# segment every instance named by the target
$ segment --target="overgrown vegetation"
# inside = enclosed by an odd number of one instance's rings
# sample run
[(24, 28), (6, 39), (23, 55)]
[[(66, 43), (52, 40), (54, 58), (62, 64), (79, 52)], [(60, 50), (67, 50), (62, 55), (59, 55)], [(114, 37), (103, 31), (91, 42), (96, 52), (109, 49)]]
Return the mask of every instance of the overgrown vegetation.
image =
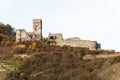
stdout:
[(14, 30), (11, 25), (7, 24), (8, 25), (0, 24), (0, 41), (1, 45), (12, 45), (15, 41), (15, 34)]
[[(84, 60), (83, 57), (84, 55), (89, 54), (101, 54), (105, 52), (103, 51), (90, 51), (89, 49), (85, 48), (73, 47), (75, 48), (68, 46), (62, 46), (64, 47), (56, 46), (36, 45), (36, 46), (33, 50), (35, 51), (33, 52), (32, 52), (28, 55), (33, 55), (33, 58), (24, 60), (23, 62), (17, 71), (12, 72), (9, 74), (8, 75), (5, 80), (102, 80), (96, 75), (99, 70), (102, 69), (102, 70), (107, 68), (111, 66), (112, 64), (120, 62), (120, 59), (118, 58), (104, 59), (100, 59)], [(30, 51), (28, 50), (30, 49), (26, 49), (26, 52)], [(33, 41), (32, 44), (34, 43)]]
[[(36, 41), (32, 41), (17, 43), (15, 43), (15, 38), (14, 33), (15, 35), (14, 29), (9, 25), (0, 24), (0, 29), (0, 67), (1, 65), (0, 70), (2, 69), (4, 68), (6, 70), (6, 74), (4, 71), (5, 76), (5, 80), (101, 80), (103, 79), (96, 74), (103, 70), (104, 70), (108, 68), (112, 65), (120, 62), (120, 57), (104, 59), (99, 59), (93, 58), (95, 59), (87, 60), (83, 59), (84, 56), (88, 54), (92, 55), (103, 54), (109, 54), (112, 52), (104, 51), (105, 50), (92, 51), (87, 48), (74, 47), (66, 46), (66, 45), (61, 47), (59, 46), (48, 45), (50, 44), (48, 40), (44, 38), (42, 42)], [(23, 58), (15, 59), (14, 56), (17, 55), (23, 55), (25, 54), (32, 57), (21, 59)], [(0, 71), (0, 79), (3, 75), (3, 72)], [(12, 69), (14, 70), (9, 70)], [(6, 75), (7, 73), (7, 77)]]

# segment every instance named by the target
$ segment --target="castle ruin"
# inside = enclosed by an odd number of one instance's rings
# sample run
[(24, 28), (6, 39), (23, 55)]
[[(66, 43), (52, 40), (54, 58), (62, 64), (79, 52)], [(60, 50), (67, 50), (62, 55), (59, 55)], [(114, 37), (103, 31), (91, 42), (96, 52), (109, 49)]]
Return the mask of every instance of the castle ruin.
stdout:
[(41, 41), (42, 39), (42, 20), (40, 19), (33, 19), (33, 32), (26, 32), (23, 28), (22, 30), (20, 29), (16, 31), (16, 42), (21, 42), (28, 41), (35, 40), (39, 41), (37, 40)]
[(62, 46), (67, 45), (73, 47), (82, 47), (89, 48), (91, 50), (97, 50), (101, 49), (101, 44), (97, 43), (97, 41), (83, 40), (81, 40), (81, 39), (77, 37), (65, 39), (64, 40), (62, 34), (58, 33), (59, 34), (53, 34), (49, 33), (49, 35), (48, 39), (51, 43), (49, 44), (54, 45), (58, 45)]
[[(73, 47), (85, 47), (90, 49), (91, 50), (96, 50), (101, 49), (101, 44), (97, 43), (97, 41), (83, 40), (82, 40), (77, 37), (67, 39), (63, 39), (63, 38), (62, 34), (53, 34), (49, 33), (48, 40), (50, 41), (50, 45), (57, 45), (62, 46), (67, 45)], [(23, 30), (20, 29), (16, 31), (16, 42), (32, 41), (42, 41), (42, 20), (40, 19), (33, 19), (33, 32), (26, 32), (23, 28)]]

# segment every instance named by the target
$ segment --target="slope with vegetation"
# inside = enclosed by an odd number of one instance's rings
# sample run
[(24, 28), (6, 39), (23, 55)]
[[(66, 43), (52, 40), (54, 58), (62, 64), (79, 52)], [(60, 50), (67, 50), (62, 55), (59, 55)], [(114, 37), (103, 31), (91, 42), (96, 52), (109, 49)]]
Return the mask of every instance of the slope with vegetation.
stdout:
[(15, 34), (14, 30), (12, 26), (8, 24), (7, 25), (3, 24), (0, 24), (0, 43), (4, 45), (8, 45), (12, 44), (15, 40)]
[[(107, 54), (110, 52), (104, 51), (92, 51), (86, 48), (72, 47), (68, 46), (64, 46), (62, 47), (58, 46), (42, 45), (38, 43), (40, 42), (29, 42), (25, 43), (24, 44), (23, 42), (24, 46), (20, 44), (21, 45), (21, 49), (20, 47), (15, 48), (15, 49), (14, 53), (19, 54), (26, 54), (32, 56), (31, 58), (27, 58), (23, 60), (23, 62), (18, 69), (19, 70), (14, 71), (10, 73), (11, 75), (8, 74), (5, 80), (103, 80), (98, 74), (103, 70), (105, 70), (114, 64), (119, 62), (120, 61), (120, 57), (103, 59), (104, 58), (97, 59), (95, 58), (90, 60), (84, 59), (82, 58), (87, 54), (95, 55), (98, 54)], [(17, 45), (19, 45), (18, 43)]]
[[(96, 51), (92, 51), (86, 48), (75, 47), (65, 46), (62, 47), (58, 46), (51, 46), (49, 45), (49, 41), (46, 40), (48, 39), (43, 39), (42, 45), (39, 41), (32, 41), (20, 43), (15, 43), (15, 36), (12, 34), (15, 34), (14, 29), (9, 25), (0, 24), (0, 80), (118, 80), (120, 79), (119, 76), (120, 57), (101, 58), (97, 58), (93, 56), (97, 56), (101, 54), (105, 54), (109, 55), (110, 54), (114, 54), (111, 52), (102, 50)], [(86, 59), (84, 58), (89, 55), (92, 55), (92, 58)], [(23, 56), (24, 56), (24, 58), (20, 57)]]

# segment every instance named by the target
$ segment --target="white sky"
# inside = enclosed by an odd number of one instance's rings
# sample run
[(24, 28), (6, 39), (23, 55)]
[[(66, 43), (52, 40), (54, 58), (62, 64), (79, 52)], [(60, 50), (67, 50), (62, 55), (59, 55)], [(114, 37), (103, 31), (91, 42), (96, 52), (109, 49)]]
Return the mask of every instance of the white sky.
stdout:
[(64, 38), (73, 37), (79, 37), (82, 39), (96, 40), (100, 43), (101, 43), (103, 49), (115, 49), (116, 51), (120, 51), (120, 36), (119, 38), (120, 30), (120, 0), (0, 0), (0, 22), (4, 22), (3, 23), (12, 25), (13, 27), (17, 29), (22, 28), (20, 29), (25, 29), (28, 31), (32, 31), (32, 19), (37, 18), (41, 18), (43, 21), (43, 36), (46, 37), (47, 37), (49, 32), (54, 33), (62, 33)]

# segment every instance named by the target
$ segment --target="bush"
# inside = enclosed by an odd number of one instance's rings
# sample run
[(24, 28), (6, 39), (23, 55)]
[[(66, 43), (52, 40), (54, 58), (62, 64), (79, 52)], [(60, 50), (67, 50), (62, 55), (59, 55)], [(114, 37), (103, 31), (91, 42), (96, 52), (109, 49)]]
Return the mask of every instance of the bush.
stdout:
[(50, 41), (48, 41), (48, 39), (43, 38), (42, 43), (44, 45), (50, 45)]
[(27, 50), (25, 45), (16, 45), (14, 48), (13, 53), (18, 54), (22, 54), (26, 52)]
[[(82, 57), (87, 54), (97, 54), (102, 52), (100, 52), (90, 51), (89, 49), (85, 48), (73, 47), (75, 48), (68, 46), (62, 46), (64, 47), (56, 46), (49, 46), (38, 44), (34, 44), (34, 42), (28, 45), (32, 46), (30, 50), (34, 49), (36, 50), (32, 53), (33, 57), (31, 59), (27, 59), (23, 61), (23, 62), (19, 68), (18, 70), (19, 72), (15, 74), (22, 73), (21, 75), (17, 76), (13, 75), (12, 77), (8, 77), (7, 80), (11, 80), (9, 79), (14, 78), (14, 80), (99, 80), (95, 74), (96, 74), (97, 70), (101, 69), (103, 65), (104, 67), (109, 66), (109, 63), (116, 62), (119, 62), (119, 59), (116, 61), (113, 59), (109, 60), (99, 59), (84, 60)], [(16, 47), (16, 53), (26, 53), (23, 51), (24, 52), (19, 51), (19, 48), (26, 51), (26, 46), (22, 46)], [(37, 47), (35, 46), (37, 45)], [(17, 50), (18, 48), (18, 52)], [(23, 74), (25, 75), (22, 75)], [(24, 76), (26, 77), (23, 77)]]

